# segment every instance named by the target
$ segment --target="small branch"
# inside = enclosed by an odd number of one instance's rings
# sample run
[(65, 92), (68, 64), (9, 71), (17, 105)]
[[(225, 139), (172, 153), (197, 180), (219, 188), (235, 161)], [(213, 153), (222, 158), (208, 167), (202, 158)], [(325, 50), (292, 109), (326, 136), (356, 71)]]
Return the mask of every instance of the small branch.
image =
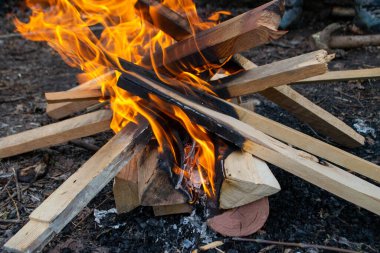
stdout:
[(91, 151), (95, 152), (99, 150), (101, 148), (97, 146), (92, 144), (86, 143), (85, 141), (79, 140), (71, 140), (73, 141), (69, 141), (69, 143), (80, 147), (88, 150)]
[(20, 203), (22, 201), (20, 188), (19, 185), (17, 176), (16, 172), (14, 168), (12, 168), (13, 173), (15, 181), (16, 188), (17, 194), (17, 198)]
[(256, 242), (254, 243), (265, 244), (277, 245), (293, 247), (306, 248), (313, 248), (327, 250), (336, 252), (353, 253), (358, 253), (358, 251), (356, 251), (334, 247), (327, 246), (321, 245), (310, 244), (300, 243), (296, 243), (284, 242), (265, 240), (261, 239), (257, 239), (243, 238), (235, 237), (231, 240), (237, 241)]

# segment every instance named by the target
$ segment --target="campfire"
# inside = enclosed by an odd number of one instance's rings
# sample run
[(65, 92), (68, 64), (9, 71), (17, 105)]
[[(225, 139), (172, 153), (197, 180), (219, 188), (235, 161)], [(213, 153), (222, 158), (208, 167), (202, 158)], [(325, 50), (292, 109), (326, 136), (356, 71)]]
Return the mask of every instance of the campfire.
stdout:
[[(116, 207), (119, 213), (128, 212), (141, 205), (152, 206), (156, 216), (190, 212), (194, 203), (201, 203), (210, 210), (208, 225), (217, 232), (226, 236), (247, 236), (257, 231), (264, 225), (269, 213), (268, 197), (280, 191), (280, 185), (268, 166), (267, 162), (291, 173), (369, 211), (380, 214), (380, 189), (369, 180), (380, 182), (380, 167), (331, 145), (264, 117), (247, 108), (241, 98), (257, 92), (286, 109), (320, 133), (339, 145), (352, 148), (364, 145), (365, 139), (346, 124), (293, 90), (288, 84), (312, 82), (331, 79), (339, 73), (328, 72), (327, 63), (335, 57), (323, 49), (259, 67), (238, 53), (280, 38), (285, 32), (277, 30), (283, 9), (283, 1), (276, 0), (223, 22), (220, 20), (232, 14), (226, 11), (215, 12), (204, 22), (198, 15), (192, 0), (167, 0), (160, 2), (147, 0), (129, 1), (84, 1), (50, 0), (46, 1), (27, 1), (32, 13), (28, 22), (15, 21), (17, 29), (26, 39), (46, 42), (59, 53), (66, 63), (83, 71), (78, 77), (81, 84), (71, 90), (46, 93), (47, 115), (59, 122), (0, 139), (0, 159), (102, 132), (112, 128), (116, 135), (44, 201), (30, 216), (30, 220), (4, 247), (11, 251), (34, 251), (46, 245), (53, 236), (61, 231), (98, 192), (113, 179)], [(75, 117), (86, 109), (93, 111)], [(368, 178), (368, 182), (355, 174)]]

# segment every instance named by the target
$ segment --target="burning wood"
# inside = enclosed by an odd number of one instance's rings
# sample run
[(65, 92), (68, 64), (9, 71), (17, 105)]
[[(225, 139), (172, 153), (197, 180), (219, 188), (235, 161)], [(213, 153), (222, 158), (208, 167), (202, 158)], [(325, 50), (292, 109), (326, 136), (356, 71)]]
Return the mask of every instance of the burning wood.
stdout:
[[(14, 155), (106, 130), (111, 127), (117, 134), (29, 216), (31, 221), (6, 244), (6, 248), (13, 251), (35, 250), (45, 245), (52, 236), (57, 233), (115, 176), (114, 193), (118, 212), (128, 212), (140, 205), (153, 206), (156, 216), (192, 210), (188, 203), (197, 202), (199, 195), (220, 204), (218, 208), (236, 208), (209, 219), (209, 226), (225, 235), (248, 235), (259, 229), (268, 217), (269, 205), (266, 197), (280, 190), (279, 184), (264, 161), (271, 163), (334, 194), (375, 213), (380, 215), (380, 188), (335, 166), (319, 163), (318, 158), (291, 147), (287, 143), (380, 182), (380, 167), (297, 131), (270, 120), (222, 99), (259, 92), (289, 110), (322, 132), (349, 146), (364, 144), (364, 139), (343, 123), (285, 85), (325, 73), (331, 57), (324, 51), (318, 51), (259, 67), (241, 56), (233, 54), (265, 43), (282, 35), (277, 29), (283, 1), (277, 0), (219, 24), (201, 21), (193, 8), (183, 8), (187, 19), (176, 12), (182, 10), (172, 2), (165, 6), (153, 1), (139, 0), (136, 13), (132, 1), (127, 1), (124, 7), (110, 6), (106, 13), (95, 5), (75, 6), (65, 1), (62, 6), (67, 8), (63, 14), (55, 5), (46, 11), (31, 4), (31, 10), (40, 14), (43, 22), (33, 17), (28, 25), (16, 22), (19, 30), (32, 40), (49, 41), (71, 66), (81, 67), (88, 79), (97, 78), (69, 91), (46, 94), (49, 116), (61, 118), (95, 103), (100, 97), (109, 96), (113, 118), (110, 111), (99, 111), (1, 139), (0, 157)], [(212, 82), (201, 78), (203, 72), (207, 78), (223, 68), (228, 72), (232, 69), (243, 72)], [(104, 31), (98, 39), (88, 28), (95, 23), (104, 24)], [(61, 26), (56, 32), (40, 33), (35, 29), (52, 27)], [(73, 25), (85, 27), (72, 32)], [(228, 146), (228, 152), (222, 149), (221, 142)], [(74, 13), (87, 13), (84, 19)], [(186, 7), (193, 7), (192, 3), (186, 1)], [(65, 16), (55, 19), (57, 12)], [(224, 164), (224, 177), (221, 169)], [(229, 58), (233, 59), (223, 66)], [(248, 215), (236, 215), (242, 212)]]

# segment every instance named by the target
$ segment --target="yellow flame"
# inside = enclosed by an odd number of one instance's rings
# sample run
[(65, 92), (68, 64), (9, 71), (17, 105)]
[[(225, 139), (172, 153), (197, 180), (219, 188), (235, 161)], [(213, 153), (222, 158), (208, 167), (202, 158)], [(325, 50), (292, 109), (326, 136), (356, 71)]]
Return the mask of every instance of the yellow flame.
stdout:
[[(79, 76), (82, 81), (93, 79), (105, 74), (116, 64), (121, 68), (119, 59), (123, 59), (139, 65), (145, 55), (151, 55), (175, 43), (173, 39), (144, 20), (142, 14), (135, 9), (136, 0), (26, 0), (27, 5), (32, 11), (29, 21), (25, 24), (16, 18), (15, 23), (18, 31), (28, 39), (35, 41), (44, 41), (57, 51), (68, 65), (81, 69), (84, 73)], [(110, 102), (114, 116), (110, 127), (116, 132), (120, 131), (128, 122), (134, 122), (136, 115), (141, 114), (150, 122), (153, 131), (160, 145), (161, 153), (164, 142), (169, 144), (171, 151), (175, 153), (173, 138), (166, 133), (154, 117), (155, 113), (147, 108), (141, 98), (132, 95), (116, 86), (120, 73), (116, 72), (114, 76), (103, 78), (100, 84), (103, 92), (111, 95)], [(198, 157), (199, 163), (198, 170), (205, 171), (211, 186), (211, 192), (205, 186), (205, 190), (210, 196), (216, 190), (213, 182), (215, 161), (213, 144), (204, 128), (193, 123), (181, 109), (174, 107), (170, 109), (178, 122), (182, 124), (200, 147)], [(211, 16), (208, 22), (203, 22), (198, 16), (195, 4), (190, 0), (164, 0), (162, 4), (183, 15), (191, 25), (192, 32), (209, 28), (215, 25), (218, 21), (220, 13)], [(200, 67), (194, 74), (189, 72), (175, 73), (178, 79), (189, 85), (211, 92), (209, 84), (198, 77), (196, 74), (205, 70)], [(103, 27), (99, 37), (92, 31), (95, 28)], [(157, 69), (155, 69), (158, 76), (160, 76)]]

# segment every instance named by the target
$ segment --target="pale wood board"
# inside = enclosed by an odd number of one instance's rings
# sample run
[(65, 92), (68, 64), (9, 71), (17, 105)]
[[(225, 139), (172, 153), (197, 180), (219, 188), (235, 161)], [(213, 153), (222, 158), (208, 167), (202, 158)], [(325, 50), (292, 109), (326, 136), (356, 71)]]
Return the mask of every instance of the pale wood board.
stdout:
[[(289, 86), (284, 85), (282, 86), (269, 88), (260, 92), (259, 93), (268, 99), (287, 110), (301, 120), (308, 124), (313, 128), (330, 137), (336, 142), (341, 145), (349, 147), (356, 147), (364, 145), (365, 138), (356, 132), (350, 127), (342, 121), (297, 92)], [(241, 55), (234, 60), (246, 70), (249, 71), (256, 68), (257, 66)]]
[(73, 90), (57, 92), (53, 92), (45, 93), (45, 98), (48, 103), (56, 103), (69, 102), (82, 101), (93, 100), (97, 102), (100, 98), (104, 98), (108, 96), (107, 95), (103, 96), (102, 90), (98, 89), (91, 89), (89, 90)]
[(335, 164), (343, 167), (350, 171), (355, 172), (379, 182), (380, 182), (380, 168), (379, 166), (331, 145), (315, 138), (267, 118), (237, 105), (230, 103), (230, 105), (234, 108), (238, 115), (240, 120), (267, 134), (279, 140), (306, 151), (319, 157), (329, 161)]
[(4, 248), (12, 252), (33, 252), (42, 249), (54, 235), (60, 232), (90, 201), (102, 189), (107, 185), (122, 168), (127, 164), (134, 154), (143, 148), (151, 137), (151, 132), (148, 123), (144, 121), (140, 121), (139, 127), (133, 124), (129, 124), (106, 144), (80, 168), (71, 176), (41, 204), (38, 208), (34, 210), (30, 216), (30, 221), (14, 236), (4, 245)]
[(362, 146), (365, 142), (365, 138), (358, 133), (344, 122), (309, 100), (288, 86), (281, 86), (271, 90), (265, 90), (260, 93), (270, 100), (274, 101), (283, 108), (294, 114), (300, 120), (310, 125), (313, 129), (322, 134), (331, 138), (335, 142), (341, 145), (352, 148)]
[[(94, 100), (87, 101), (65, 102), (51, 104), (47, 103), (46, 112), (51, 118), (56, 119), (61, 119), (70, 115), (85, 109), (90, 106), (94, 105), (99, 102)], [(105, 74), (81, 84), (74, 87), (69, 90), (78, 90), (99, 89), (99, 83), (110, 78), (114, 75), (114, 71), (110, 71)]]
[(211, 83), (216, 86), (215, 90), (217, 94), (224, 98), (228, 98), (252, 94), (269, 88), (287, 84), (310, 77), (322, 74), (327, 71), (327, 63), (331, 60), (333, 56), (327, 54), (326, 50), (320, 50), (279, 61), (250, 69), (246, 71), (220, 79)]
[(323, 74), (295, 82), (295, 84), (312, 83), (318, 82), (319, 83), (324, 83), (338, 81), (357, 80), (376, 79), (380, 78), (380, 68), (371, 68), (367, 69), (348, 70), (336, 71), (330, 71)]
[(87, 136), (93, 135), (110, 129), (110, 124), (112, 116), (112, 112), (108, 110), (101, 110), (95, 112), (86, 114), (48, 125), (29, 130), (16, 134), (1, 138), (0, 139), (0, 158), (2, 158), (16, 155), (37, 149), (51, 146), (67, 142), (68, 141)]
[(113, 189), (113, 193), (115, 201), (116, 208), (118, 213), (123, 213), (128, 212), (134, 209), (140, 205), (138, 193), (138, 172), (139, 168), (138, 166), (138, 162), (141, 157), (143, 152), (141, 151), (136, 154), (131, 160), (116, 176), (114, 180)]
[(224, 160), (224, 180), (221, 187), (219, 201), (221, 209), (232, 209), (250, 203), (267, 196), (277, 193), (281, 189), (278, 182), (265, 162), (253, 156), (249, 153), (240, 151), (234, 151)]

